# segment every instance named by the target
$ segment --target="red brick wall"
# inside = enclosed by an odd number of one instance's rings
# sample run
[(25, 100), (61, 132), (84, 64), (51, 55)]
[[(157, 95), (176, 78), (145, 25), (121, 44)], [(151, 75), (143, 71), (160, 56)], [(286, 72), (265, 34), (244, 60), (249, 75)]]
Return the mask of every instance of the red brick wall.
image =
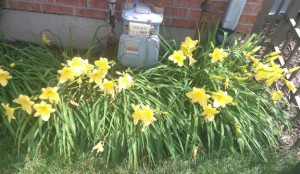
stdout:
[[(70, 15), (88, 17), (93, 18), (104, 19), (108, 8), (108, 4), (107, 0), (1, 0), (5, 8), (10, 9), (22, 10), (46, 13), (50, 13)], [(203, 0), (164, 0), (165, 9), (164, 14), (164, 24), (170, 25), (176, 27), (191, 28), (195, 28), (197, 25), (198, 19), (201, 13), (200, 7)], [(249, 33), (252, 29), (253, 25), (256, 20), (257, 14), (260, 10), (263, 0), (248, 0), (245, 8), (238, 24), (237, 31), (243, 33)], [(208, 20), (213, 22), (220, 18), (221, 19), (222, 15), (227, 8), (228, 0), (209, 0), (209, 7)], [(117, 12), (118, 18), (120, 18), (121, 10), (121, 5), (118, 3), (116, 8)], [(142, 2), (152, 4), (155, 0), (142, 0)]]

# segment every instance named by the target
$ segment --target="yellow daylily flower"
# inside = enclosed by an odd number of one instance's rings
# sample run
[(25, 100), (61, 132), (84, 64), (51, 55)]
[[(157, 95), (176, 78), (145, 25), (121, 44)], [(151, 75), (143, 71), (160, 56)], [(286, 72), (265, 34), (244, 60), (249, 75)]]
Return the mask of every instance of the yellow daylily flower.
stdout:
[(272, 70), (269, 66), (264, 64), (260, 62), (259, 62), (254, 70), (255, 73), (256, 71), (255, 79), (258, 81), (264, 79), (268, 79), (270, 77)]
[(149, 105), (143, 106), (145, 105), (141, 105), (143, 113), (143, 115), (141, 119), (143, 121), (143, 125), (146, 126), (148, 126), (155, 121), (156, 121), (156, 117), (155, 119), (154, 114), (152, 110), (151, 110)]
[(45, 45), (49, 45), (51, 42), (51, 40), (47, 37), (45, 33), (43, 33), (42, 36), (42, 43)]
[(59, 83), (64, 83), (69, 80), (73, 81), (75, 76), (75, 73), (73, 69), (68, 67), (64, 67), (62, 70), (58, 70), (58, 72), (60, 75)]
[(209, 105), (205, 106), (203, 106), (203, 112), (200, 114), (203, 116), (205, 116), (205, 120), (208, 121), (213, 121), (215, 117), (215, 115), (219, 113), (220, 112), (216, 110), (218, 109), (212, 107), (210, 103)]
[(0, 83), (2, 87), (3, 85), (3, 87), (7, 85), (9, 79), (13, 78), (12, 77), (9, 72), (4, 70), (0, 68)]
[(217, 91), (219, 92), (214, 92), (213, 91), (212, 96), (213, 101), (214, 99), (213, 106), (217, 108), (221, 106), (221, 107), (225, 107), (227, 103), (228, 104), (229, 104), (233, 102), (233, 98), (227, 94), (228, 93), (221, 90)]
[(142, 110), (141, 110), (139, 105), (137, 105), (137, 106), (133, 104), (131, 105), (134, 110), (134, 114), (133, 112), (132, 116), (134, 120), (134, 125), (137, 125), (138, 121), (141, 120), (143, 112), (142, 114)]
[(9, 104), (5, 104), (3, 103), (1, 104), (2, 106), (5, 110), (4, 114), (7, 116), (9, 122), (10, 124), (12, 119), (16, 119), (14, 115), (14, 110), (15, 112), (16, 108), (13, 108), (9, 107)]
[(115, 86), (113, 81), (109, 81), (106, 79), (104, 79), (103, 83), (100, 84), (100, 86), (101, 90), (105, 91), (112, 95), (114, 94), (114, 86)]
[(29, 114), (33, 113), (32, 112), (32, 107), (34, 104), (35, 103), (31, 101), (29, 97), (30, 96), (20, 94), (18, 98), (13, 100), (13, 102), (21, 105), (22, 110), (26, 111)]
[(105, 142), (101, 141), (95, 145), (92, 149), (93, 150), (91, 151), (96, 150), (97, 155), (99, 152), (103, 152), (104, 150), (104, 143)]
[(150, 108), (148, 104), (147, 106), (141, 105), (141, 108), (140, 105), (135, 106), (137, 105), (132, 104), (132, 108), (134, 109), (134, 114), (133, 112), (132, 116), (134, 120), (134, 125), (137, 125), (138, 121), (141, 120), (143, 124), (142, 131), (144, 131), (144, 128), (148, 126), (155, 121), (156, 121), (156, 119), (153, 112)]
[(215, 48), (213, 52), (211, 53), (209, 53), (209, 57), (213, 58), (212, 59), (211, 63), (215, 63), (219, 61), (221, 62), (224, 61), (224, 57), (225, 59), (228, 55), (229, 54), (222, 49), (216, 48)]
[(189, 65), (191, 65), (196, 62), (197, 62), (193, 57), (193, 53), (192, 55), (193, 51), (197, 50), (196, 49), (196, 46), (198, 42), (198, 40), (193, 40), (189, 37), (186, 37), (185, 42), (182, 42), (180, 48), (181, 51), (183, 51), (184, 55), (188, 57), (189, 59)]
[(87, 72), (93, 70), (94, 66), (90, 64), (89, 64), (87, 59), (83, 59), (80, 57), (75, 57), (70, 61), (68, 61), (68, 65), (73, 71), (75, 76), (78, 76), (87, 74)]
[(187, 93), (186, 96), (192, 100), (192, 103), (196, 103), (197, 102), (202, 106), (206, 106), (207, 104), (207, 102), (210, 97), (211, 96), (207, 95), (204, 88), (199, 88), (193, 87), (193, 88), (192, 92)]
[(94, 72), (91, 72), (87, 73), (87, 75), (89, 78), (89, 83), (95, 82), (96, 84), (100, 84), (102, 80), (105, 76), (106, 72), (100, 69), (96, 70), (95, 68), (93, 71)]
[(105, 73), (106, 71), (105, 75), (107, 73), (108, 69), (112, 68), (109, 66), (109, 64), (108, 59), (100, 57), (100, 59), (95, 61), (94, 63), (98, 68), (103, 70)]
[(288, 92), (293, 91), (296, 89), (295, 85), (291, 82), (285, 79), (284, 80), (284, 81), (286, 85), (288, 88)]
[(124, 89), (128, 89), (134, 85), (134, 83), (133, 79), (130, 75), (126, 73), (124, 76), (120, 77), (119, 76), (118, 83), (118, 90), (119, 92)]
[(277, 74), (273, 76), (266, 80), (266, 82), (267, 86), (271, 86), (274, 82), (276, 82), (281, 78), (284, 76), (281, 74)]
[(54, 110), (51, 105), (46, 103), (46, 102), (43, 101), (39, 104), (37, 104), (33, 105), (33, 107), (36, 111), (34, 115), (36, 117), (40, 116), (43, 119), (41, 120), (48, 121), (50, 117), (51, 112), (52, 113), (55, 112), (55, 108)]
[(283, 92), (281, 91), (272, 91), (271, 93), (272, 99), (276, 104), (277, 102), (278, 101), (283, 97)]
[(178, 64), (178, 66), (182, 67), (184, 63), (184, 61), (186, 58), (186, 57), (183, 52), (182, 50), (177, 51), (175, 50), (173, 54), (171, 56), (170, 55), (168, 59), (172, 61), (173, 61), (173, 62)]
[(60, 102), (60, 98), (58, 93), (57, 92), (58, 88), (56, 87), (49, 87), (45, 88), (42, 88), (42, 94), (38, 97), (43, 100), (47, 100), (47, 98), (50, 102), (51, 103), (58, 104)]

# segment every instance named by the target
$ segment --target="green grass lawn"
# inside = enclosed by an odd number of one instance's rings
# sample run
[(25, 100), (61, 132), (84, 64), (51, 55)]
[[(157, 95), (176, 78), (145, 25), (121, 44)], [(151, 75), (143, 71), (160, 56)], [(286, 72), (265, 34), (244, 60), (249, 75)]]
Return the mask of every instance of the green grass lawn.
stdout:
[(20, 173), (24, 174), (41, 173), (116, 173), (206, 173), (216, 174), (231, 173), (246, 174), (250, 173), (273, 174), (279, 173), (280, 174), (297, 174), (300, 170), (300, 158), (297, 154), (297, 150), (293, 149), (287, 152), (273, 153), (272, 155), (270, 152), (268, 156), (269, 162), (263, 162), (255, 158), (250, 156), (243, 158), (231, 155), (221, 156), (217, 159), (209, 159), (208, 157), (199, 155), (197, 161), (181, 159), (161, 161), (154, 165), (141, 165), (137, 171), (133, 171), (127, 164), (126, 162), (107, 167), (105, 165), (104, 159), (94, 153), (86, 152), (70, 161), (59, 156), (46, 154), (42, 152), (37, 159), (30, 159), (26, 154), (21, 152), (19, 156), (15, 146), (14, 145), (14, 140), (11, 138), (2, 134), (0, 140), (0, 173)]

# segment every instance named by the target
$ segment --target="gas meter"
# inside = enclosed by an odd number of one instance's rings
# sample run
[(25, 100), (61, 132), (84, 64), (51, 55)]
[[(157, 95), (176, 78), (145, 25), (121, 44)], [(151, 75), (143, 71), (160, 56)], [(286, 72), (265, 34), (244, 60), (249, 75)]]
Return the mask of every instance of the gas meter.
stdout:
[(158, 36), (159, 30), (159, 26), (163, 19), (163, 14), (154, 12), (150, 6), (143, 4), (138, 3), (134, 6), (128, 8), (124, 8), (122, 14), (123, 22), (123, 26), (122, 33), (120, 37), (118, 49), (118, 61), (125, 66), (132, 67), (150, 67), (158, 62), (160, 40)]

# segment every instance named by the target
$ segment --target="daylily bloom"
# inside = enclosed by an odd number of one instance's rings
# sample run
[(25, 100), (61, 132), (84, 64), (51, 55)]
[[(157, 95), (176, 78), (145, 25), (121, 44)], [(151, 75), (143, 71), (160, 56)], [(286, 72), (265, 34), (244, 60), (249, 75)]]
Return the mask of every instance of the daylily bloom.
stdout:
[(54, 110), (51, 105), (46, 103), (47, 102), (42, 101), (40, 104), (36, 104), (32, 107), (36, 110), (36, 113), (33, 115), (36, 117), (40, 116), (43, 119), (41, 120), (48, 121), (50, 117), (51, 112), (52, 113), (55, 112), (55, 108)]
[(215, 117), (215, 115), (219, 113), (220, 112), (216, 110), (218, 109), (212, 107), (210, 103), (209, 105), (205, 106), (203, 106), (203, 112), (200, 114), (203, 116), (205, 116), (205, 120), (209, 121), (213, 121)]
[(49, 40), (45, 33), (43, 33), (42, 36), (42, 43), (46, 45), (49, 45), (51, 42), (50, 38)]
[(144, 127), (147, 126), (149, 126), (152, 122), (156, 121), (156, 117), (155, 119), (153, 111), (150, 109), (149, 105), (143, 106), (145, 105), (140, 106), (142, 107), (143, 114), (141, 119), (143, 122)]
[(134, 114), (133, 112), (132, 116), (134, 120), (134, 125), (136, 125), (137, 124), (139, 120), (141, 120), (143, 124), (142, 131), (144, 131), (144, 129), (147, 125), (148, 126), (155, 121), (156, 121), (156, 119), (153, 112), (150, 108), (148, 104), (147, 106), (141, 105), (141, 108), (140, 105), (134, 106), (136, 105), (132, 104), (132, 108), (134, 109)]
[(192, 103), (198, 102), (201, 106), (206, 106), (207, 104), (207, 102), (210, 97), (210, 96), (205, 93), (205, 89), (203, 88), (199, 88), (193, 87), (193, 88), (192, 92), (187, 93), (186, 96), (192, 100)]
[(276, 104), (277, 102), (278, 101), (282, 98), (283, 94), (283, 92), (281, 91), (273, 91), (271, 92), (272, 98), (272, 99)]
[(43, 100), (47, 100), (47, 98), (50, 102), (51, 103), (58, 104), (60, 101), (59, 94), (57, 92), (58, 88), (56, 87), (49, 87), (45, 88), (42, 88), (42, 94), (38, 97)]
[(8, 117), (8, 120), (10, 124), (11, 122), (12, 119), (16, 119), (14, 116), (14, 112), (16, 109), (17, 108), (13, 108), (9, 107), (9, 104), (5, 104), (3, 103), (1, 104), (2, 106), (5, 110), (4, 114)]
[(277, 74), (273, 76), (266, 80), (266, 82), (267, 86), (271, 86), (274, 82), (276, 82), (281, 78), (284, 76), (281, 74)]
[(258, 81), (264, 79), (268, 79), (270, 76), (271, 74), (269, 73), (273, 71), (272, 70), (269, 66), (264, 64), (260, 62), (259, 62), (256, 67), (255, 66), (254, 72), (256, 72), (255, 79)]
[(105, 142), (101, 141), (93, 147), (92, 151), (95, 150), (96, 150), (97, 155), (99, 152), (103, 152), (104, 150), (104, 143)]
[(123, 77), (119, 77), (118, 82), (118, 86), (119, 92), (124, 89), (128, 89), (134, 85), (134, 83), (133, 79), (130, 75), (126, 73)]
[(186, 55), (189, 59), (189, 65), (191, 65), (196, 62), (197, 62), (193, 57), (193, 56), (192, 52), (196, 50), (196, 46), (198, 42), (198, 40), (193, 40), (189, 37), (186, 37), (185, 42), (182, 42), (181, 45), (180, 50), (182, 50), (185, 56)]
[(22, 110), (26, 111), (29, 114), (33, 113), (32, 112), (32, 105), (35, 103), (29, 100), (31, 99), (26, 95), (24, 95), (20, 94), (18, 98), (13, 100), (13, 102), (21, 105)]
[(217, 108), (221, 106), (221, 107), (225, 107), (227, 103), (228, 104), (233, 102), (233, 98), (227, 94), (228, 93), (221, 90), (217, 91), (219, 92), (213, 92), (212, 99), (214, 100), (213, 105), (213, 106)]
[(178, 66), (182, 67), (183, 65), (183, 63), (186, 58), (186, 57), (183, 52), (182, 50), (177, 51), (175, 50), (173, 54), (171, 56), (170, 55), (168, 59), (172, 61), (173, 61), (173, 62), (178, 64)]
[(1, 86), (6, 86), (8, 82), (8, 80), (12, 78), (12, 77), (9, 72), (4, 70), (0, 68), (0, 82)]
[(75, 57), (70, 61), (68, 61), (68, 65), (74, 72), (74, 76), (78, 76), (82, 75), (87, 74), (88, 71), (93, 70), (94, 66), (90, 64), (89, 64), (87, 59), (83, 59), (80, 57)]
[(133, 112), (132, 116), (134, 120), (132, 121), (134, 121), (134, 125), (137, 125), (138, 121), (141, 120), (143, 112), (141, 111), (143, 110), (141, 110), (139, 105), (137, 105), (137, 106), (133, 104), (131, 105), (134, 110), (134, 114)]
[(114, 86), (115, 86), (113, 82), (114, 81), (109, 81), (106, 79), (104, 79), (103, 83), (100, 84), (100, 88), (105, 91), (112, 95), (114, 94)]
[(69, 80), (73, 81), (74, 79), (75, 74), (72, 68), (66, 67), (65, 66), (62, 70), (58, 70), (58, 72), (61, 76), (60, 75), (59, 83), (64, 83)]
[(293, 91), (296, 89), (295, 85), (291, 82), (285, 79), (284, 78), (285, 83), (288, 88), (288, 92)]
[(89, 83), (95, 82), (96, 84), (100, 84), (102, 80), (105, 76), (105, 74), (106, 74), (103, 70), (99, 69), (98, 70), (94, 69), (93, 72), (88, 73), (87, 75), (90, 79), (89, 78)]
[(215, 48), (213, 52), (214, 53), (209, 53), (209, 57), (213, 58), (212, 59), (211, 63), (215, 63), (219, 61), (221, 62), (225, 60), (223, 59), (228, 56), (228, 53), (223, 50), (224, 49)]
[(94, 63), (98, 68), (103, 70), (103, 72), (107, 72), (105, 74), (107, 73), (108, 69), (110, 69), (109, 63), (107, 59), (105, 58), (100, 57), (100, 59), (95, 61)]

